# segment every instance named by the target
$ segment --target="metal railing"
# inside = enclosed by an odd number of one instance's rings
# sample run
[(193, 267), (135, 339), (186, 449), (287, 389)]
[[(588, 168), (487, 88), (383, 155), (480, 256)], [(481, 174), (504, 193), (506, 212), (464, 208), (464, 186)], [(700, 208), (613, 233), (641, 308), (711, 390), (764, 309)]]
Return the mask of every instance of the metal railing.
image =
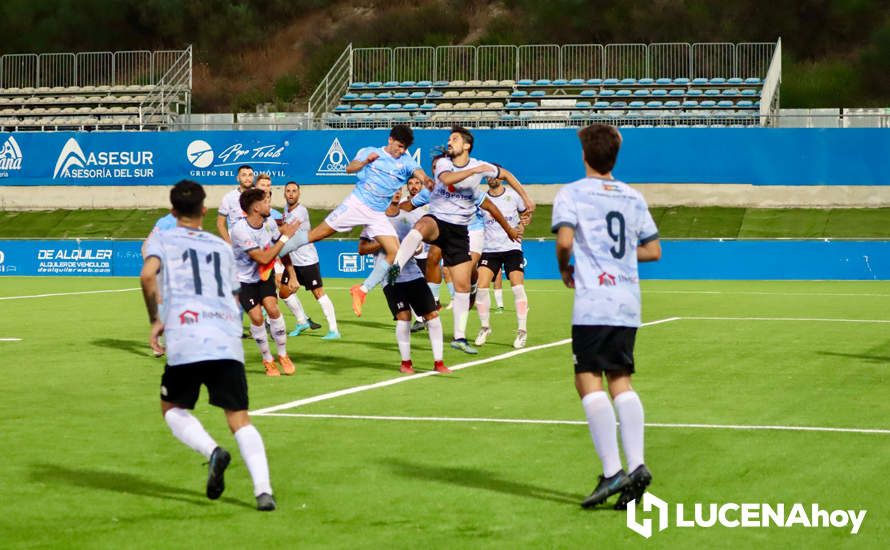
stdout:
[(767, 126), (775, 125), (775, 121), (771, 119), (778, 113), (780, 105), (780, 97), (779, 90), (781, 82), (782, 53), (781, 48), (781, 39), (779, 39), (773, 52), (771, 61), (766, 75), (761, 93), (760, 120), (760, 125)]
[(186, 53), (191, 57), (191, 47), (181, 51), (137, 51), (23, 54), (5, 54), (0, 57), (0, 88), (19, 88), (152, 85), (168, 72), (174, 62)]
[(350, 43), (332, 66), (310, 97), (308, 104), (309, 115), (318, 114), (330, 111), (338, 102), (343, 93), (353, 81), (354, 67), (354, 58), (352, 45)]
[(167, 69), (154, 84), (152, 89), (139, 106), (139, 129), (165, 129), (172, 128), (175, 122), (181, 118), (189, 119), (191, 107), (192, 69), (193, 64), (192, 49), (190, 45), (186, 50), (178, 52), (157, 52), (159, 60), (163, 60), (164, 64), (158, 67)]

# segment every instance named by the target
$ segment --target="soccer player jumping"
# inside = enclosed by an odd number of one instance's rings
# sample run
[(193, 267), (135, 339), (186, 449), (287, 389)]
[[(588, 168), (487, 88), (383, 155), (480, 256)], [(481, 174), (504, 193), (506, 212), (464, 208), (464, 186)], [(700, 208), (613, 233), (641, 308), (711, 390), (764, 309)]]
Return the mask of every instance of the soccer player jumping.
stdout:
[[(631, 376), (635, 371), (633, 356), (636, 332), (641, 323), (641, 303), (637, 262), (656, 261), (662, 256), (658, 232), (643, 195), (611, 175), (621, 144), (621, 135), (613, 126), (595, 124), (579, 131), (587, 177), (566, 185), (558, 192), (553, 205), (552, 231), (557, 234), (556, 256), (564, 285), (575, 290), (572, 327), (572, 350), (574, 355), (575, 385), (587, 418), (590, 433), (603, 468), (597, 487), (581, 504), (585, 509), (602, 503), (613, 494), (621, 493), (614, 507), (623, 510), (633, 499), (638, 501), (653, 478), (644, 463), (644, 416), (641, 401), (631, 385)], [(621, 438), (629, 474), (622, 467), (617, 441), (616, 412), (620, 424)], [(604, 388), (603, 375), (607, 378), (611, 402)], [(569, 261), (574, 252), (574, 267)]]

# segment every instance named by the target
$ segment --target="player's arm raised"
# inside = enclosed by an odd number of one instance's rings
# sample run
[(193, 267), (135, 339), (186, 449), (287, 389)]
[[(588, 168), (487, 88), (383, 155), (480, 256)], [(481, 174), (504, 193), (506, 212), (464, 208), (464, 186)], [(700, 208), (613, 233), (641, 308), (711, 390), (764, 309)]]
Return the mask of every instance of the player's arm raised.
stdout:
[(569, 264), (572, 253), (575, 230), (572, 226), (564, 225), (557, 230), (556, 253), (559, 270), (563, 281), (566, 287), (574, 289), (573, 266)]
[(164, 327), (163, 323), (159, 317), (159, 311), (158, 307), (160, 300), (158, 288), (157, 276), (161, 268), (161, 260), (156, 256), (149, 256), (145, 261), (140, 276), (140, 281), (151, 327), (150, 338), (150, 345), (153, 350), (158, 353), (163, 353), (164, 349), (160, 343), (159, 338), (163, 333)]
[(347, 165), (345, 170), (349, 174), (355, 173), (359, 171), (379, 158), (379, 154), (371, 152), (365, 159), (354, 159)]
[(474, 167), (462, 170), (452, 171), (444, 171), (439, 174), (439, 179), (445, 186), (455, 186), (466, 179), (477, 174), (484, 174), (488, 172), (497, 172), (497, 168), (487, 163), (482, 163)]
[(291, 223), (281, 225), (278, 229), (282, 236), (270, 247), (264, 250), (255, 248), (247, 252), (251, 259), (260, 264), (267, 264), (278, 257), (284, 245), (300, 226), (300, 222), (298, 220)]
[(417, 168), (411, 175), (421, 180), (427, 189), (432, 190), (435, 185), (435, 181), (431, 178), (425, 172), (422, 168)]
[(484, 201), (478, 206), (482, 209), (488, 212), (499, 224), (507, 234), (511, 241), (516, 241), (520, 239), (525, 227), (521, 225), (517, 228), (512, 227), (495, 204), (493, 203), (486, 197)]
[(524, 187), (515, 176), (508, 170), (502, 167), (499, 167), (500, 172), (499, 176), (504, 179), (507, 183), (522, 199), (526, 207), (526, 213), (530, 216), (534, 211), (536, 207), (536, 204), (527, 193)]

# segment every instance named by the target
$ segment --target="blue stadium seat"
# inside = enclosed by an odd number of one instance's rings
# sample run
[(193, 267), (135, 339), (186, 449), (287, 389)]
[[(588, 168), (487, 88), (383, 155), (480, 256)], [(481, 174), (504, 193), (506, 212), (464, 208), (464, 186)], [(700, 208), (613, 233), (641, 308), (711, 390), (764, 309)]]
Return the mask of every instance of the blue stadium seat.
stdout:
[(761, 84), (761, 79), (756, 77), (749, 77), (744, 80), (744, 84), (749, 85), (757, 85)]
[(743, 79), (737, 77), (734, 77), (727, 79), (726, 83), (730, 85), (739, 85), (744, 83)]
[(700, 102), (699, 106), (703, 108), (712, 108), (716, 106), (716, 101), (712, 100), (705, 100)]
[(697, 107), (698, 105), (698, 101), (694, 100), (685, 100), (681, 103), (683, 107)]
[(399, 86), (399, 82), (397, 81), (388, 81), (383, 84), (384, 87), (389, 88), (394, 88)]
[(596, 90), (590, 89), (585, 89), (581, 91), (579, 95), (583, 97), (592, 97), (596, 96)]
[(632, 92), (628, 89), (620, 89), (616, 92), (616, 96), (624, 97), (633, 95), (632, 94)]
[(539, 106), (538, 103), (529, 101), (530, 102), (526, 102), (522, 103), (521, 108), (524, 109), (535, 109)]
[(355, 93), (345, 93), (342, 97), (342, 99), (347, 100), (354, 100), (359, 98), (359, 95)]
[(368, 88), (379, 88), (383, 86), (382, 82), (378, 81), (371, 81), (373, 82), (368, 82), (366, 86)]
[(632, 86), (637, 84), (637, 80), (634, 78), (624, 78), (619, 81), (620, 86), (621, 85), (625, 85)]
[(727, 97), (734, 97), (740, 95), (740, 93), (738, 89), (724, 89), (722, 92), (722, 96)]
[(741, 100), (736, 103), (736, 107), (741, 108), (749, 108), (753, 106), (753, 102), (749, 100)]
[(428, 87), (433, 85), (431, 81), (429, 80), (422, 80), (417, 82), (417, 86), (420, 87)]
[(646, 105), (643, 101), (631, 101), (628, 105), (628, 107), (633, 109), (642, 108)]
[(552, 85), (557, 86), (564, 86), (568, 85), (568, 80), (564, 79), (557, 79), (553, 80)]
[(433, 103), (424, 103), (420, 105), (420, 109), (423, 110), (431, 110), (435, 109), (436, 105)]
[(376, 95), (377, 99), (391, 99), (392, 97), (392, 93), (390, 92), (382, 92)]
[[(604, 80), (603, 79), (602, 84), (606, 86), (614, 86), (619, 84), (619, 83), (618, 79), (614, 78), (608, 78)], [(588, 84), (593, 85), (595, 85), (589, 80), (588, 79)]]
[(612, 101), (610, 105), (611, 108), (627, 108), (628, 104), (624, 101)]
[(401, 110), (402, 108), (402, 104), (400, 103), (388, 103), (390, 104), (386, 104), (385, 109), (389, 111), (397, 110)]
[(664, 103), (664, 107), (669, 108), (676, 108), (680, 107), (680, 102), (676, 100), (669, 100), (671, 101), (667, 101)]
[(396, 92), (393, 94), (393, 98), (396, 99), (407, 99), (409, 96), (408, 92), (400, 91), (402, 92)]
[(690, 89), (686, 91), (686, 95), (692, 97), (697, 97), (703, 95), (703, 91), (699, 89)]
[(666, 96), (668, 95), (668, 91), (664, 89), (654, 89), (656, 90), (652, 90), (652, 95), (655, 96)]
[(376, 96), (376, 94), (372, 92), (365, 92), (360, 94), (359, 98), (363, 100), (374, 99)]
[(686, 95), (686, 91), (685, 90), (677, 89), (673, 89), (668, 92), (669, 97), (670, 96), (682, 96)]
[(537, 86), (548, 86), (552, 85), (552, 81), (549, 79), (538, 79), (533, 83)]
[(415, 87), (416, 85), (416, 81), (407, 80), (399, 83), (400, 88), (401, 87)]
[(672, 82), (671, 78), (666, 78), (662, 77), (655, 80), (655, 84), (658, 85), (668, 85), (672, 84)]
[(759, 100), (755, 102), (753, 106), (757, 108), (761, 107), (760, 106), (760, 102)]
[(416, 103), (407, 103), (403, 105), (403, 109), (406, 110), (412, 111), (417, 110), (419, 109), (419, 105)]
[(722, 77), (714, 77), (710, 79), (709, 84), (714, 85), (723, 85), (726, 83), (726, 79)]
[(359, 103), (357, 104), (352, 105), (352, 111), (365, 111), (368, 109), (368, 105)]
[(412, 99), (421, 99), (426, 97), (426, 93), (421, 91), (416, 91), (411, 93), (409, 97)]
[(519, 90), (513, 90), (515, 91), (511, 92), (511, 97), (525, 97), (529, 94), (528, 93), (527, 91)]
[(443, 97), (444, 93), (438, 90), (433, 90), (427, 93), (427, 98), (439, 98)]
[(651, 78), (642, 78), (638, 80), (637, 84), (645, 86), (650, 86), (654, 84), (655, 80)]
[(596, 109), (604, 109), (610, 107), (610, 103), (607, 101), (596, 101), (593, 106)]
[(698, 78), (694, 78), (691, 82), (692, 85), (696, 86), (707, 85), (709, 82), (707, 78), (699, 77)]
[(505, 108), (508, 109), (518, 109), (522, 107), (522, 104), (519, 102), (510, 101), (506, 103)]
[(534, 81), (530, 79), (521, 79), (517, 81), (517, 85), (522, 86), (530, 86), (534, 85)]
[(676, 85), (687, 85), (691, 84), (689, 79), (684, 77), (679, 77), (681, 78), (675, 78), (672, 82)]
[(707, 96), (718, 96), (722, 93), (721, 92), (720, 90), (711, 88), (704, 91), (704, 95)]
[(606, 90), (602, 90), (599, 94), (600, 97), (605, 97), (614, 96), (616, 92), (614, 90), (608, 89), (604, 89)]
[(369, 109), (373, 111), (381, 111), (385, 109), (385, 105), (384, 105), (380, 103), (375, 103), (370, 106)]
[(730, 108), (734, 106), (734, 103), (730, 100), (720, 100), (717, 104), (718, 109), (719, 108)]
[(759, 96), (759, 92), (758, 90), (748, 89), (745, 89), (741, 90), (741, 95), (744, 96)]
[(449, 81), (443, 80), (438, 80), (433, 83), (434, 88), (435, 87), (440, 87), (447, 86), (449, 85)]
[(646, 103), (646, 107), (649, 108), (661, 108), (663, 105), (662, 101), (654, 100), (653, 101), (649, 101)]
[(431, 117), (429, 114), (425, 113), (419, 113), (414, 116), (414, 122), (418, 123), (419, 122), (425, 122), (429, 121)]
[(637, 97), (647, 97), (650, 95), (650, 91), (647, 89), (638, 89), (633, 91), (633, 95)]
[(587, 109), (591, 108), (591, 103), (588, 101), (576, 101), (575, 108), (578, 109)]
[(351, 110), (349, 105), (339, 104), (334, 109), (335, 112), (342, 112)]
[(535, 90), (530, 93), (530, 97), (543, 97), (547, 95), (547, 92), (543, 90)]
[(580, 87), (585, 85), (585, 80), (583, 79), (578, 78), (574, 79), (571, 79), (568, 83), (568, 85), (572, 86), (576, 86)]
[(350, 86), (350, 88), (357, 89), (361, 89), (366, 87), (366, 83), (365, 82), (357, 81), (358, 82), (353, 82)]
[(499, 120), (504, 121), (513, 121), (517, 120), (518, 117), (515, 115), (507, 113), (500, 115)]

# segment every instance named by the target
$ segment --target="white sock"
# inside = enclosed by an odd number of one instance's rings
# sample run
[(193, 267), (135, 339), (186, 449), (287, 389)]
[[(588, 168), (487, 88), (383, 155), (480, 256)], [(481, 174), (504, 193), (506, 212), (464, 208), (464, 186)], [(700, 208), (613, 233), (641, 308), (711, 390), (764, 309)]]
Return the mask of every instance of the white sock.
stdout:
[(255, 326), (251, 322), (250, 331), (251, 335), (256, 342), (261, 352), (264, 361), (271, 361), (273, 360), (269, 345), (267, 333), (264, 325)]
[(296, 294), (292, 294), (287, 298), (283, 300), (296, 319), (299, 324), (303, 324), (307, 323), (307, 317), (301, 302), (297, 297)]
[(286, 355), (287, 331), (286, 325), (283, 316), (279, 314), (279, 317), (274, 319), (270, 318), (269, 321), (271, 332), (275, 341), (277, 353), (280, 357)]
[(469, 305), (470, 295), (466, 292), (455, 292), (453, 301), (454, 329), (454, 339), (460, 339), (465, 338), (466, 327), (469, 310)]
[(410, 360), (410, 351), (411, 347), (410, 334), (410, 322), (408, 321), (397, 320), (395, 329), (396, 337), (402, 361), (406, 361)]
[(443, 358), (443, 326), (439, 317), (436, 317), (426, 322), (429, 337), (431, 344), (434, 361), (441, 361)]
[(516, 285), (512, 287), (518, 322), (518, 329), (524, 331), (528, 330), (527, 329), (528, 299), (523, 285)]
[(174, 436), (189, 447), (209, 459), (217, 444), (204, 428), (198, 419), (186, 410), (178, 407), (174, 407), (165, 413), (164, 418), (171, 430)]
[(441, 283), (437, 283), (429, 282), (428, 285), (433, 295), (434, 298), (438, 303), (439, 299), (439, 295)]
[(239, 447), (240, 453), (246, 464), (254, 485), (255, 496), (265, 493), (272, 494), (269, 470), (264, 444), (261, 435), (253, 425), (246, 425), (233, 434)]
[(616, 474), (621, 468), (621, 462), (618, 448), (616, 418), (614, 410), (605, 391), (597, 391), (588, 394), (582, 398), (582, 404), (587, 418), (589, 430), (597, 453), (602, 463), (604, 477), (610, 477)]
[(418, 247), (423, 239), (421, 233), (415, 229), (411, 229), (402, 241), (395, 259), (395, 263), (402, 267), (406, 264), (409, 259), (413, 257)]
[(642, 404), (637, 393), (631, 390), (622, 393), (614, 398), (613, 403), (618, 415), (622, 444), (630, 473), (644, 462), (644, 414)]
[(497, 308), (503, 309), (504, 305), (503, 296), (503, 292), (502, 288), (494, 288), (494, 295)]
[(422, 322), (422, 318), (411, 308), (411, 312), (413, 320), (416, 322)]
[(476, 298), (476, 307), (479, 317), (481, 326), (484, 328), (490, 327), (490, 296), (487, 288), (478, 290)]
[(329, 297), (325, 294), (317, 300), (327, 320), (329, 326), (329, 330), (333, 332), (338, 332), (338, 328), (334, 306)]

